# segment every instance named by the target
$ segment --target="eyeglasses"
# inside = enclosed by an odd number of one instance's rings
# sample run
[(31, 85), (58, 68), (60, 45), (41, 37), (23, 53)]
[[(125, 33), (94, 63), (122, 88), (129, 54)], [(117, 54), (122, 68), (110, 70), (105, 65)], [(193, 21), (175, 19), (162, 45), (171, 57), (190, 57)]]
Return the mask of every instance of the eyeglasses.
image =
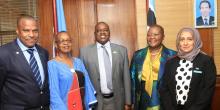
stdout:
[(64, 44), (64, 43), (68, 43), (68, 44), (72, 43), (72, 40), (58, 40), (57, 43)]
[(153, 33), (151, 34), (147, 34), (147, 37), (155, 37), (160, 35), (162, 34), (157, 33), (159, 34)]

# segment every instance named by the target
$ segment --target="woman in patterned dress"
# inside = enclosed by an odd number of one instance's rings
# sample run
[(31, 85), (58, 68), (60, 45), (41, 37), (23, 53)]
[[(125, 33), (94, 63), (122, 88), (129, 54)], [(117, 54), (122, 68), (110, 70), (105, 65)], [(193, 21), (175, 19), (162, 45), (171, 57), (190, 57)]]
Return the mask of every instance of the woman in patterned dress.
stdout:
[(147, 42), (148, 46), (135, 52), (132, 59), (130, 69), (132, 81), (132, 91), (134, 107), (134, 110), (159, 110), (160, 108), (160, 103), (158, 91), (158, 87), (159, 83), (158, 83), (163, 75), (164, 67), (165, 64), (167, 60), (168, 59), (172, 57), (176, 54), (176, 52), (172, 50), (165, 47), (162, 43), (163, 40), (165, 36), (163, 27), (159, 25), (154, 25), (149, 28), (149, 30), (147, 34)]

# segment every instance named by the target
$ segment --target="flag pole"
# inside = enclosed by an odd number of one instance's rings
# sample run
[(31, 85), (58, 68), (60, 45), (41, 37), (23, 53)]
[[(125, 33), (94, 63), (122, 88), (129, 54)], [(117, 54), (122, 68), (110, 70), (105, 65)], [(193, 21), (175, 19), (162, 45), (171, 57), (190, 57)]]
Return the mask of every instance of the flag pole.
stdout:
[(54, 32), (53, 37), (53, 42), (52, 53), (53, 51), (52, 56), (54, 59), (56, 55), (55, 42), (55, 38), (58, 32), (57, 19), (56, 5), (56, 0), (53, 0), (53, 22), (54, 26), (53, 31)]
[(57, 27), (58, 29), (57, 22), (57, 18), (56, 5), (56, 0), (53, 0), (53, 17), (54, 31), (54, 35), (56, 35), (58, 31), (58, 30)]

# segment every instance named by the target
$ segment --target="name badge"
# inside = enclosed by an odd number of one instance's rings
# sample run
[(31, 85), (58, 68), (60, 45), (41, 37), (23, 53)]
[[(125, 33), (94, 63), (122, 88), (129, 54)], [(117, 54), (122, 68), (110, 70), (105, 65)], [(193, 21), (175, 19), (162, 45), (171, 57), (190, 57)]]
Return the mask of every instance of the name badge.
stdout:
[(201, 72), (200, 68), (196, 67), (194, 71), (193, 69), (193, 73), (202, 74), (202, 70)]

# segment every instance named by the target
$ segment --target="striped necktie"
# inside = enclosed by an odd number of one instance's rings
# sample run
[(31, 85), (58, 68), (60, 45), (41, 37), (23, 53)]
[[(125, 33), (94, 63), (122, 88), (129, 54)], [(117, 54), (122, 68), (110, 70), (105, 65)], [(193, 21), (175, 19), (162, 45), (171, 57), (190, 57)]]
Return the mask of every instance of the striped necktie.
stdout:
[(31, 48), (26, 51), (30, 54), (30, 56), (29, 63), (31, 67), (32, 71), (34, 75), (34, 77), (41, 89), (42, 87), (42, 82), (39, 69), (38, 65), (33, 53), (34, 49)]

